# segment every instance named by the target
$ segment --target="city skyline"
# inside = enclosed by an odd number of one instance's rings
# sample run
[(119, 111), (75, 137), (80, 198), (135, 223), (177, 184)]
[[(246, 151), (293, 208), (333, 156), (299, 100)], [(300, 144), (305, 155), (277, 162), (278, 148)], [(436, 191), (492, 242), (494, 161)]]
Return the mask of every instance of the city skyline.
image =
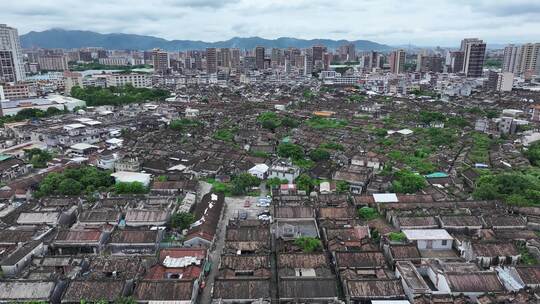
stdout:
[[(538, 38), (540, 24), (540, 5), (535, 1), (524, 0), (512, 1), (477, 1), (470, 3), (463, 1), (440, 1), (435, 9), (426, 9), (434, 6), (427, 1), (419, 0), (401, 4), (395, 1), (329, 1), (325, 0), (309, 1), (285, 1), (277, 0), (261, 3), (245, 0), (232, 0), (222, 1), (162, 0), (150, 7), (142, 1), (118, 1), (113, 4), (97, 1), (91, 3), (25, 0), (3, 8), (0, 18), (6, 23), (18, 28), (20, 34), (56, 28), (71, 30), (87, 30), (102, 33), (124, 33), (155, 36), (170, 40), (176, 39), (199, 40), (211, 42), (224, 40), (234, 37), (251, 37), (255, 36), (271, 39), (282, 37), (292, 37), (304, 39), (324, 38), (354, 40), (363, 39), (391, 45), (441, 46), (446, 47), (456, 46), (463, 37), (482, 37), (488, 44), (524, 43)], [(275, 26), (275, 20), (279, 20), (279, 26)]]

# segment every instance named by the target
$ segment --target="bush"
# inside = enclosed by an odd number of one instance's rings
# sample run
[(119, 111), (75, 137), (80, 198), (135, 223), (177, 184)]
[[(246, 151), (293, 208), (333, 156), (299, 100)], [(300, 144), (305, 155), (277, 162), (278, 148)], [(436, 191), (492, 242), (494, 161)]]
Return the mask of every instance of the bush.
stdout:
[(171, 121), (169, 125), (169, 127), (173, 130), (179, 131), (183, 133), (183, 132), (190, 131), (196, 128), (202, 127), (202, 123), (198, 121), (190, 119), (183, 118), (181, 119), (176, 119)]
[(388, 238), (392, 241), (399, 242), (405, 241), (406, 239), (406, 237), (404, 233), (402, 232), (396, 233), (398, 232), (391, 232), (388, 234)]
[(311, 151), (310, 150), (309, 157), (314, 161), (321, 161), (330, 159), (330, 154), (327, 150), (319, 148), (316, 149)]
[(296, 184), (298, 189), (301, 190), (305, 191), (308, 193), (310, 193), (317, 181), (313, 179), (308, 175), (304, 173), (297, 177), (295, 181)]
[(34, 149), (25, 150), (25, 155), (30, 162), (34, 168), (46, 168), (47, 166), (47, 162), (52, 160), (52, 154), (45, 150), (43, 150), (36, 148), (32, 148)]
[(234, 136), (233, 132), (227, 129), (220, 129), (222, 130), (218, 130), (215, 134), (214, 132), (213, 138), (223, 141), (228, 142), (232, 142), (234, 138)]
[(277, 177), (275, 177), (273, 178), (267, 179), (266, 184), (269, 188), (274, 189), (272, 188), (277, 188), (282, 184), (288, 184), (288, 180), (286, 179), (281, 179)]
[(331, 142), (328, 142), (321, 144), (319, 147), (323, 149), (332, 150), (336, 150), (343, 151), (344, 149), (343, 145), (339, 144), (340, 143)]
[(349, 191), (350, 187), (349, 183), (345, 181), (337, 181), (336, 184), (336, 192), (339, 194), (343, 193), (347, 193)]
[(310, 253), (322, 248), (322, 244), (320, 240), (316, 238), (310, 237), (298, 237), (300, 238), (295, 239), (294, 244), (300, 247), (302, 247), (301, 248), (303, 252)]
[(143, 194), (148, 192), (148, 188), (144, 186), (145, 185), (139, 182), (133, 182), (127, 183), (123, 182), (120, 182), (115, 184), (115, 192), (118, 194)]
[(342, 128), (348, 125), (348, 123), (346, 120), (318, 117), (312, 117), (307, 121), (307, 125), (315, 129), (333, 129)]
[(402, 170), (395, 173), (395, 178), (392, 184), (392, 188), (394, 192), (399, 193), (407, 193), (411, 194), (415, 193), (425, 187), (427, 183), (426, 182), (425, 178), (421, 175), (412, 172), (408, 170)]
[(298, 145), (290, 143), (280, 143), (277, 150), (279, 156), (282, 157), (290, 158), (295, 159), (303, 159), (304, 155), (304, 151), (302, 147)]
[(261, 181), (260, 179), (248, 173), (243, 173), (236, 176), (232, 179), (232, 194), (237, 195), (243, 195), (247, 193), (252, 187), (255, 187), (260, 185)]
[(364, 220), (371, 220), (379, 217), (380, 216), (376, 209), (369, 207), (362, 207), (358, 209), (358, 216)]
[(176, 212), (178, 213), (174, 213), (171, 217), (171, 227), (174, 228), (182, 230), (189, 228), (191, 224), (195, 221), (194, 215), (190, 213), (182, 212)]

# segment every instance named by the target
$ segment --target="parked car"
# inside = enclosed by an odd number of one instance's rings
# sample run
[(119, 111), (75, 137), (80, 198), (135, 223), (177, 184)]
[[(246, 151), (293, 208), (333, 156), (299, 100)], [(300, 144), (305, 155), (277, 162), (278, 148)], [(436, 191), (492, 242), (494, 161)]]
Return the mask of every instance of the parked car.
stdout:
[(258, 219), (265, 221), (271, 221), (272, 217), (268, 214), (262, 214), (258, 216)]
[(248, 213), (245, 211), (241, 211), (243, 210), (239, 211), (238, 212), (238, 219), (242, 220), (246, 220), (248, 216)]

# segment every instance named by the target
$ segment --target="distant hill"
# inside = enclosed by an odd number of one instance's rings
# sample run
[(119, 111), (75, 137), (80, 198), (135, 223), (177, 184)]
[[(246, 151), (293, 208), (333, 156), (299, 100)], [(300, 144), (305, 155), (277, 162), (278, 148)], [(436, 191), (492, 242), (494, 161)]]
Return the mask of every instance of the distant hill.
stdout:
[(307, 48), (316, 45), (324, 45), (331, 49), (336, 49), (340, 46), (349, 42), (354, 44), (357, 50), (376, 50), (383, 51), (392, 50), (391, 46), (386, 45), (366, 40), (349, 41), (345, 40), (315, 39), (309, 40), (283, 37), (276, 39), (266, 39), (258, 37), (241, 38), (237, 37), (224, 41), (214, 42), (209, 42), (186, 40), (167, 40), (158, 37), (116, 33), (110, 34), (102, 34), (94, 32), (73, 30), (52, 29), (40, 32), (30, 32), (21, 36), (21, 43), (24, 48), (40, 47), (43, 48), (61, 48), (102, 47), (108, 49), (123, 49), (146, 50), (154, 48), (159, 48), (171, 51), (180, 51), (192, 49), (204, 49), (208, 47), (251, 49), (257, 46), (284, 48), (290, 47), (303, 48)]

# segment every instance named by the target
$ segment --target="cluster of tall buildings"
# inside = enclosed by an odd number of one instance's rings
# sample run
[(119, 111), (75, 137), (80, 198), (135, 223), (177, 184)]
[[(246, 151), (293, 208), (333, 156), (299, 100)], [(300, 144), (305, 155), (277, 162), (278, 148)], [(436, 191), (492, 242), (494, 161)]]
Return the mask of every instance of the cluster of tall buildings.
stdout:
[(515, 74), (520, 75), (528, 73), (540, 73), (540, 43), (528, 43), (518, 46), (513, 45), (509, 45), (504, 49), (503, 72), (510, 72)]

